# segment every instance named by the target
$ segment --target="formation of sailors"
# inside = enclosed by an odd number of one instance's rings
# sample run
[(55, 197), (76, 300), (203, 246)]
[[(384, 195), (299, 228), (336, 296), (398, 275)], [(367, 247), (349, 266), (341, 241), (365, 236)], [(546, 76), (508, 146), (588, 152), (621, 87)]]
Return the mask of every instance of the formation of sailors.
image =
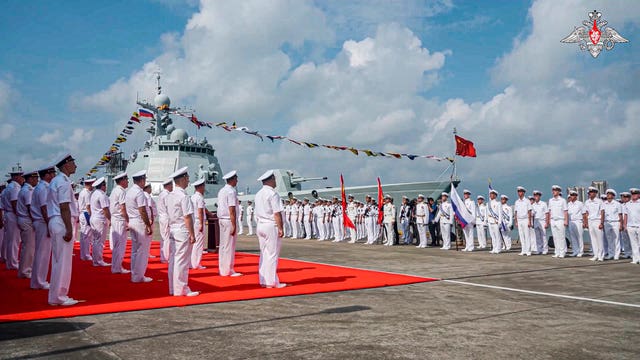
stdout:
[[(8, 184), (0, 186), (0, 262), (4, 262), (7, 269), (16, 270), (19, 278), (30, 279), (30, 288), (48, 290), (48, 304), (53, 305), (73, 306), (79, 302), (69, 296), (72, 272), (72, 260), (74, 244), (79, 230), (80, 260), (91, 262), (94, 267), (110, 267), (112, 274), (129, 274), (132, 283), (148, 283), (154, 280), (146, 275), (150, 253), (154, 221), (158, 217), (160, 233), (160, 261), (167, 264), (169, 294), (175, 296), (196, 296), (200, 294), (188, 286), (188, 271), (206, 269), (201, 263), (204, 246), (204, 223), (208, 212), (204, 204), (205, 179), (194, 182), (195, 193), (189, 197), (184, 190), (189, 184), (188, 168), (184, 167), (176, 171), (165, 181), (157, 203), (151, 196), (151, 186), (146, 181), (146, 170), (129, 175), (124, 172), (113, 177), (116, 185), (108, 197), (106, 193), (106, 178), (84, 180), (83, 189), (76, 195), (70, 177), (76, 170), (75, 160), (69, 153), (51, 165), (36, 171), (25, 172), (15, 167), (10, 173)], [(279, 196), (273, 197), (276, 179), (272, 170), (259, 178), (267, 195), (263, 202), (256, 201), (255, 216), (258, 221), (258, 235), (265, 252), (260, 259), (260, 282), (264, 287), (279, 288), (287, 286), (278, 282), (276, 270), (283, 228), (282, 209), (272, 206), (274, 199), (281, 203)], [(234, 271), (235, 243), (237, 238), (236, 221), (241, 221), (242, 215), (237, 197), (237, 173), (233, 171), (222, 177), (227, 182), (219, 195), (218, 215), (222, 229), (219, 256), (219, 272), (221, 276), (242, 276)], [(130, 270), (123, 266), (128, 235), (131, 240), (131, 255)], [(112, 251), (111, 264), (105, 261), (103, 254), (108, 233), (110, 236), (109, 246)], [(260, 233), (260, 222), (271, 225), (277, 232)], [(254, 209), (250, 202), (248, 212), (254, 217)], [(130, 187), (129, 177), (134, 181)]]

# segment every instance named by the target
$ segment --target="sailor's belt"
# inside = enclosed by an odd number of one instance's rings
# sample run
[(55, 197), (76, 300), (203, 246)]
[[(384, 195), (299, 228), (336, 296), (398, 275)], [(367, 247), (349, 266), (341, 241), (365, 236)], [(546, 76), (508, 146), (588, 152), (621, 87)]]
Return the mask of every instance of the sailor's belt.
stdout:
[(272, 220), (262, 219), (258, 219), (258, 223), (261, 224), (271, 224), (276, 225), (276, 222)]
[(219, 220), (226, 220), (230, 221), (232, 219), (228, 218), (219, 218)]
[(605, 222), (612, 223), (616, 223), (620, 221), (618, 220), (605, 220)]
[(565, 219), (563, 218), (553, 218), (550, 220), (555, 221), (560, 221)]
[(627, 225), (627, 228), (640, 228), (640, 225)]

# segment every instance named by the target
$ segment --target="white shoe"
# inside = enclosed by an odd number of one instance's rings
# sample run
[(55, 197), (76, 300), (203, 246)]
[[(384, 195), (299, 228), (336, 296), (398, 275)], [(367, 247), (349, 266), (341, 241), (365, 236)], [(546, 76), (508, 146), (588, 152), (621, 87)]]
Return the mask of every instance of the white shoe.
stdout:
[(524, 256), (526, 254), (522, 252), (517, 255), (521, 256)]
[(189, 297), (194, 297), (199, 295), (201, 293), (198, 291), (191, 291), (184, 295), (186, 296)]
[(201, 265), (196, 268), (198, 270), (202, 270), (206, 269), (206, 267)]
[(235, 272), (231, 274), (230, 277), (236, 277), (243, 276), (243, 274), (238, 272)]
[(45, 284), (40, 288), (43, 289), (48, 289), (50, 288), (50, 284), (49, 282), (45, 282)]
[(559, 255), (555, 254), (551, 256), (554, 258), (558, 258), (558, 256)]
[(353, 244), (357, 241), (354, 240), (352, 240), (347, 243)]
[(54, 306), (59, 306), (57, 305), (66, 306), (70, 306), (74, 305), (78, 303), (78, 301), (72, 298), (68, 298), (62, 303), (49, 303), (49, 305)]
[(153, 279), (149, 277), (145, 277), (147, 276), (143, 277), (143, 278), (142, 282), (147, 283), (153, 281)]
[(597, 256), (596, 258), (595, 256), (589, 259), (591, 261), (596, 261), (597, 260)]
[(580, 258), (584, 255), (581, 253), (580, 253), (575, 256), (579, 258)]
[(268, 288), (277, 288), (277, 289), (286, 287), (289, 286), (285, 283), (279, 283), (279, 284), (271, 286), (265, 286)]

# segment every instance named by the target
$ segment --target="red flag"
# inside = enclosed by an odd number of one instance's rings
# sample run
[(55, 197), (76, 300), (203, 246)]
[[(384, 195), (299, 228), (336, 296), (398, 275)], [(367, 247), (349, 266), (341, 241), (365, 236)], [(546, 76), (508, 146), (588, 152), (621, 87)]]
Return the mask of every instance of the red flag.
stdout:
[(377, 222), (378, 224), (382, 224), (384, 214), (383, 211), (383, 195), (380, 178), (378, 176), (377, 180), (378, 186), (378, 217)]
[(474, 143), (470, 141), (456, 135), (455, 137), (456, 145), (456, 155), (462, 156), (465, 157), (476, 157), (476, 150), (474, 147)]
[(342, 211), (342, 213), (344, 226), (349, 227), (347, 228), (355, 229), (355, 226), (347, 215), (346, 206), (347, 208), (346, 200), (344, 183), (342, 174), (340, 175), (341, 187)]

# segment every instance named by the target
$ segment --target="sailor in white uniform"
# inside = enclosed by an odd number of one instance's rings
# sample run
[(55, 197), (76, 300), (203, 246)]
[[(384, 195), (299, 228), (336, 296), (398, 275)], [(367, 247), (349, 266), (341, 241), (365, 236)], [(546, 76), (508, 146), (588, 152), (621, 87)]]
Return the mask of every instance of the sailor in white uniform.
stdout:
[(262, 182), (263, 186), (258, 192), (255, 197), (255, 213), (257, 221), (257, 233), (260, 245), (259, 276), (260, 285), (269, 288), (282, 288), (288, 285), (284, 283), (280, 283), (277, 273), (277, 268), (283, 233), (283, 223), (281, 214), (283, 210), (282, 203), (280, 197), (274, 188), (276, 187), (276, 181), (273, 170), (269, 170), (257, 179)]
[(243, 206), (241, 201), (239, 199), (238, 204), (238, 215), (237, 219), (238, 223), (237, 230), (238, 228), (238, 235), (242, 235), (243, 234), (243, 230), (244, 210), (244, 206)]
[(167, 263), (169, 255), (170, 238), (169, 223), (167, 205), (167, 197), (173, 190), (173, 178), (168, 178), (162, 184), (163, 188), (158, 197), (157, 207), (159, 224), (160, 238), (160, 259), (162, 263)]
[(30, 209), (32, 201), (33, 188), (38, 184), (38, 175), (37, 171), (28, 172), (23, 175), (25, 181), (19, 193), (16, 210), (17, 210), (18, 226), (20, 230), (21, 245), (19, 257), (19, 267), (17, 276), (20, 278), (31, 278), (32, 273), (32, 269), (35, 251), (35, 234), (32, 217)]
[(84, 180), (84, 187), (80, 192), (78, 198), (80, 234), (80, 259), (83, 260), (91, 261), (91, 247), (93, 240), (95, 237), (92, 232), (92, 228), (90, 222), (91, 213), (90, 208), (90, 202), (92, 193), (94, 188), (93, 185), (96, 180), (95, 178), (88, 178)]
[(111, 218), (109, 197), (105, 194), (106, 188), (106, 181), (104, 177), (102, 177), (93, 183), (93, 190), (89, 202), (91, 214), (90, 220), (91, 232), (93, 234), (92, 245), (92, 258), (93, 266), (110, 266), (111, 264), (104, 261), (103, 252)]
[(441, 233), (443, 240), (443, 246), (440, 248), (443, 250), (449, 250), (451, 247), (451, 234), (454, 217), (453, 210), (451, 205), (448, 201), (448, 195), (445, 191), (441, 195), (441, 203), (439, 206), (439, 210), (435, 220), (440, 222), (440, 227)]
[[(465, 238), (465, 248), (461, 251), (465, 251), (472, 252), (474, 249), (474, 229), (475, 221), (474, 223), (470, 223), (465, 226), (462, 230)], [(474, 222), (475, 220), (476, 208), (476, 204), (471, 198), (471, 192), (466, 189), (463, 190), (464, 204), (465, 206), (469, 212), (469, 213), (474, 215)]]
[(545, 226), (546, 222), (546, 215), (548, 211), (548, 207), (546, 203), (541, 199), (542, 193), (538, 190), (534, 190), (533, 193), (535, 201), (532, 206), (534, 218), (534, 230), (536, 246), (536, 252), (545, 255), (548, 253), (548, 242), (546, 239), (546, 230)]
[(248, 204), (246, 210), (246, 221), (248, 229), (248, 235), (254, 235), (254, 211), (253, 202), (248, 200)]
[(578, 192), (573, 190), (569, 192), (569, 200), (567, 206), (568, 210), (569, 222), (568, 232), (572, 247), (572, 254), (569, 256), (576, 257), (582, 257), (584, 252), (584, 247), (583, 236), (584, 230), (583, 225), (584, 209), (584, 205), (581, 201), (577, 200), (578, 196)]
[(125, 200), (126, 190), (129, 184), (127, 173), (120, 173), (113, 178), (116, 185), (112, 190), (109, 198), (111, 219), (110, 246), (112, 250), (112, 256), (111, 269), (112, 273), (118, 273), (127, 274), (131, 272), (123, 268), (122, 264), (126, 248), (127, 240), (126, 230), (128, 225), (129, 220), (125, 204)]
[[(349, 194), (347, 198), (348, 198), (347, 206), (346, 208), (347, 216), (351, 221), (355, 226), (355, 221), (357, 214), (357, 205), (355, 201), (354, 200), (354, 196), (350, 194)], [(355, 243), (357, 240), (357, 233), (356, 229), (348, 228), (349, 234), (349, 235), (351, 239), (348, 243)]]
[(47, 276), (49, 271), (51, 256), (51, 239), (47, 225), (49, 221), (47, 206), (49, 188), (49, 184), (56, 174), (55, 168), (52, 166), (39, 170), (40, 181), (34, 189), (32, 196), (32, 200), (30, 209), (35, 232), (35, 248), (30, 287), (33, 289), (49, 289), (49, 282), (47, 282)]
[(546, 217), (545, 229), (551, 227), (552, 235), (554, 242), (554, 258), (564, 258), (567, 250), (565, 236), (565, 229), (568, 225), (568, 209), (566, 200), (561, 195), (561, 187), (557, 185), (552, 185), (552, 191), (553, 197), (548, 202), (548, 211)]
[(61, 305), (65, 306), (76, 305), (78, 301), (68, 296), (72, 273), (72, 260), (74, 243), (72, 219), (78, 216), (78, 208), (69, 176), (75, 173), (77, 167), (74, 158), (68, 154), (55, 163), (60, 172), (50, 183), (47, 204), (49, 219), (48, 227), (52, 242), (51, 278), (48, 299), (50, 305)]
[(636, 188), (632, 188), (628, 191), (631, 193), (631, 200), (626, 203), (626, 212), (624, 216), (624, 226), (627, 230), (629, 235), (632, 252), (632, 264), (640, 264), (640, 189)]
[(488, 217), (487, 220), (489, 231), (490, 236), (492, 241), (492, 249), (489, 253), (496, 254), (501, 252), (503, 244), (502, 233), (501, 228), (503, 220), (502, 217), (503, 213), (502, 208), (502, 204), (497, 199), (498, 192), (492, 189), (489, 193), (490, 202), (487, 206), (487, 213)]
[(535, 206), (534, 208), (536, 202), (535, 197), (532, 195), (528, 197), (531, 207), (531, 217), (532, 225), (529, 229), (530, 248), (531, 254), (538, 254), (537, 241), (536, 243), (535, 221), (536, 214), (535, 210)]
[(385, 195), (384, 200), (383, 212), (384, 240), (383, 245), (388, 246), (394, 246), (394, 224), (396, 221), (396, 210), (395, 206), (392, 202), (391, 203), (392, 199), (390, 195)]
[(501, 195), (502, 211), (502, 219), (501, 232), (503, 243), (505, 247), (503, 250), (507, 251), (511, 250), (512, 244), (512, 239), (511, 232), (513, 228), (513, 210), (510, 205), (507, 204), (509, 199), (507, 195), (503, 194)]
[(150, 219), (150, 215), (147, 211), (147, 200), (144, 194), (143, 188), (146, 182), (146, 170), (142, 170), (131, 175), (135, 184), (127, 190), (125, 197), (125, 206), (129, 221), (128, 223), (131, 239), (131, 281), (135, 283), (150, 282), (154, 279), (145, 276), (148, 263), (151, 239), (152, 235), (152, 227)]
[(410, 233), (409, 228), (409, 221), (410, 209), (407, 196), (402, 196), (402, 204), (400, 208), (399, 217), (400, 223), (400, 227), (403, 235), (402, 236), (403, 244), (408, 245), (411, 243)]
[(170, 176), (173, 180), (175, 184), (173, 191), (168, 195), (166, 199), (168, 219), (170, 230), (170, 248), (168, 262), (168, 276), (169, 294), (175, 296), (186, 296), (190, 297), (199, 295), (199, 291), (192, 291), (188, 285), (189, 266), (191, 259), (191, 252), (193, 243), (195, 243), (195, 238), (193, 216), (193, 205), (189, 196), (186, 194), (185, 189), (189, 184), (188, 168), (184, 167), (179, 169)]
[(4, 191), (2, 200), (4, 212), (4, 256), (6, 268), (12, 270), (17, 270), (19, 265), (20, 230), (18, 226), (17, 209), (17, 205), (18, 195), (24, 182), (23, 172), (20, 168), (16, 168), (9, 173), (11, 179)]
[(205, 184), (204, 178), (202, 178), (193, 183), (195, 191), (191, 198), (194, 211), (194, 228), (195, 242), (193, 245), (191, 253), (191, 263), (190, 268), (199, 270), (206, 269), (201, 263), (204, 247), (204, 240), (205, 236), (204, 231), (204, 225), (206, 218), (206, 211), (204, 198)]
[(418, 194), (415, 212), (416, 222), (419, 238), (419, 243), (418, 248), (427, 248), (427, 237), (426, 233), (428, 222), (428, 205), (424, 201), (424, 195)]
[(284, 214), (283, 212), (284, 217), (283, 222), (284, 220), (284, 237), (291, 237), (292, 235), (292, 231), (290, 219), (291, 207), (289, 198), (284, 201)]
[(336, 196), (333, 197), (332, 214), (332, 220), (334, 235), (334, 242), (340, 242), (344, 240), (344, 229), (342, 217), (343, 211), (341, 204)]
[[(632, 252), (629, 235), (627, 229), (623, 226), (620, 232), (620, 237), (621, 249), (623, 253), (621, 257), (628, 259), (632, 258)], [(631, 198), (630, 192), (620, 192), (620, 201), (623, 214), (623, 218), (627, 211), (627, 205)]]
[(533, 222), (531, 201), (525, 197), (526, 189), (518, 185), (517, 190), (518, 199), (514, 203), (513, 209), (514, 215), (514, 225), (518, 230), (518, 234), (521, 246), (520, 256), (531, 256), (531, 246), (530, 229), (533, 228)]
[(594, 187), (588, 187), (588, 198), (584, 204), (584, 208), (583, 227), (588, 228), (593, 256), (590, 260), (593, 261), (604, 261), (605, 251), (603, 244), (603, 233), (605, 218), (602, 200), (598, 196), (598, 189)]
[(616, 194), (615, 190), (611, 189), (606, 190), (607, 199), (603, 204), (604, 214), (605, 212), (604, 234), (606, 238), (608, 246), (608, 256), (604, 259), (609, 260), (611, 259), (618, 260), (621, 252), (620, 237), (620, 232), (622, 229), (623, 213), (621, 204), (615, 200)]
[(485, 249), (487, 245), (486, 239), (487, 217), (487, 205), (484, 203), (485, 199), (482, 195), (477, 196), (476, 221), (476, 232), (478, 240), (478, 245), (479, 249)]
[(220, 276), (233, 276), (231, 277), (241, 276), (242, 274), (234, 271), (236, 242), (237, 238), (236, 224), (237, 224), (236, 211), (239, 205), (236, 189), (235, 190), (238, 180), (237, 172), (234, 170), (222, 176), (226, 184), (218, 193), (218, 210), (217, 214), (219, 219), (220, 231), (220, 239), (218, 255), (219, 259), (219, 272)]
[(311, 206), (308, 199), (308, 198), (304, 198), (303, 200), (302, 207), (302, 219), (305, 235), (305, 239), (311, 239), (312, 235), (312, 229)]
[[(155, 219), (158, 213), (157, 206), (156, 202), (151, 195), (152, 191), (152, 187), (150, 183), (147, 182), (143, 188), (143, 192), (145, 196), (147, 203), (147, 208), (146, 206), (147, 213), (149, 217), (149, 220), (152, 226), (152, 228), (156, 221)], [(149, 253), (149, 258), (155, 258), (156, 256), (151, 254), (151, 250)]]

